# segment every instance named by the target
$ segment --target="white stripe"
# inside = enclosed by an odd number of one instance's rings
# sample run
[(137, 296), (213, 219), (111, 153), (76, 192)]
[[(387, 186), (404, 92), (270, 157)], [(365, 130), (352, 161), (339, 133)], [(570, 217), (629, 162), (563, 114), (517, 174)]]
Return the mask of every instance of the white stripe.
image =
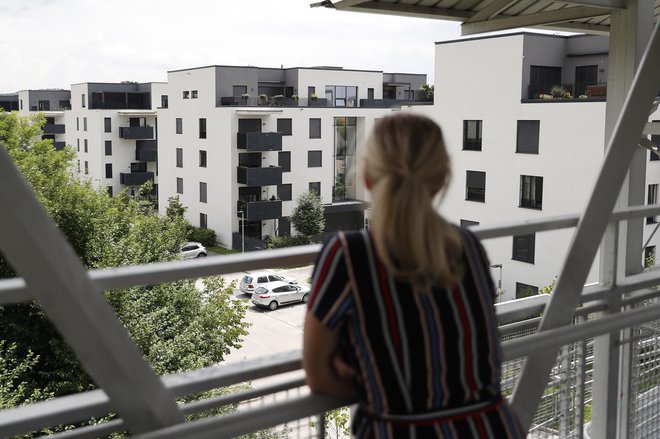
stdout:
[[(390, 358), (393, 370), (394, 370), (399, 388), (404, 398), (404, 401), (408, 410), (412, 410), (412, 402), (397, 359), (396, 352), (391, 340), (388, 322), (388, 315), (386, 311), (380, 290), (375, 298), (380, 312), (382, 331), (385, 342)], [(372, 250), (371, 242), (366, 231), (362, 231), (363, 241), (368, 259), (372, 282), (372, 285), (379, 285), (379, 278)]]
[[(314, 302), (312, 306), (312, 312), (316, 312), (317, 308), (318, 308), (322, 298), (326, 291), (332, 279), (337, 266), (342, 258), (343, 254), (343, 250), (340, 244), (336, 252), (331, 264), (326, 275), (324, 282), (319, 288), (318, 292), (314, 298)], [(312, 281), (314, 282), (318, 280), (318, 275), (316, 279)]]

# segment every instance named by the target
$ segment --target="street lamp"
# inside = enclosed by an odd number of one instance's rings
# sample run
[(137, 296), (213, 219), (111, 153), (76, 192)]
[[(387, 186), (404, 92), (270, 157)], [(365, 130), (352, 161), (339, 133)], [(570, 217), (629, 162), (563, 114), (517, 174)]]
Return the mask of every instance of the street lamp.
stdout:
[(495, 264), (490, 266), (492, 268), (498, 268), (499, 270), (499, 276), (498, 283), (496, 291), (496, 302), (498, 302), (502, 293), (503, 293), (502, 286), (502, 264)]
[(244, 231), (244, 212), (245, 211), (241, 210), (236, 212), (238, 213), (236, 214), (240, 214), (241, 218), (241, 230), (242, 242), (241, 240), (242, 246), (242, 253), (244, 253), (244, 247), (245, 239), (244, 241), (245, 236)]

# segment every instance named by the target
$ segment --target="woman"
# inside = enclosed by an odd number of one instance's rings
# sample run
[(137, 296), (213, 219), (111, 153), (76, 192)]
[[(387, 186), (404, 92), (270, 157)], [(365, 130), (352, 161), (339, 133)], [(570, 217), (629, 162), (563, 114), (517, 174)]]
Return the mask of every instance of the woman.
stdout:
[(427, 117), (405, 113), (380, 119), (367, 143), (364, 158), (365, 183), (372, 196), (371, 231), (339, 233), (326, 243), (318, 257), (314, 271), (312, 291), (305, 323), (303, 362), (309, 386), (313, 392), (341, 396), (357, 395), (360, 404), (353, 425), (353, 433), (359, 438), (426, 438), (434, 437), (467, 438), (521, 438), (525, 436), (500, 393), (500, 349), (493, 306), (495, 290), (488, 269), (489, 263), (482, 247), (472, 234), (447, 223), (436, 211), (435, 201), (447, 186), (450, 175), (449, 160), (440, 128)]

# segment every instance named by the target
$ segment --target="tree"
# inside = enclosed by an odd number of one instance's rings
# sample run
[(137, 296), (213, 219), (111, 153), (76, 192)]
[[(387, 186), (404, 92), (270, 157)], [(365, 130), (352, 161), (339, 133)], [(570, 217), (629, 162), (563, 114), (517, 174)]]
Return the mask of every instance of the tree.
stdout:
[(325, 227), (324, 207), (319, 196), (316, 191), (311, 190), (301, 194), (296, 201), (297, 205), (294, 209), (291, 217), (291, 221), (298, 233), (309, 238), (323, 232)]
[[(186, 223), (180, 215), (170, 218), (159, 215), (150, 204), (133, 198), (124, 191), (112, 198), (102, 189), (96, 190), (88, 183), (80, 182), (71, 175), (73, 153), (68, 147), (61, 151), (55, 151), (50, 140), (41, 140), (43, 117), (20, 118), (14, 113), (0, 112), (0, 146), (8, 151), (51, 217), (66, 236), (86, 268), (101, 268), (173, 260), (179, 258), (179, 248), (185, 240)], [(231, 299), (231, 289), (219, 278), (206, 279), (206, 291), (199, 292), (192, 281), (187, 281), (109, 291), (104, 294), (134, 341), (157, 373), (170, 374), (216, 364), (234, 347), (239, 347), (241, 338), (246, 332), (244, 320), (245, 305)], [(8, 407), (50, 397), (55, 397), (95, 388), (94, 384), (36, 302), (0, 306), (0, 407)], [(16, 276), (5, 259), (0, 256), (0, 277)], [(139, 193), (149, 192), (148, 186)]]
[(420, 87), (420, 93), (423, 101), (434, 101), (434, 85), (425, 84)]

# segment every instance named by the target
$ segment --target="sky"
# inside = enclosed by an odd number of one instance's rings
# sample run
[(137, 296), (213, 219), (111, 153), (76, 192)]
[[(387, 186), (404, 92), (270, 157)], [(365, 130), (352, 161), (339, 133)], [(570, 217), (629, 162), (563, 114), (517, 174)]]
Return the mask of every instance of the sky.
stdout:
[(0, 8), (3, 36), (0, 40), (0, 92), (13, 92), (24, 89), (69, 88), (71, 84), (83, 82), (166, 81), (168, 70), (211, 65), (247, 65), (265, 67), (339, 66), (352, 69), (382, 70), (386, 72), (425, 73), (433, 84), (434, 42), (455, 39), (460, 36), (460, 26), (457, 22), (337, 11), (326, 8), (310, 8), (310, 0), (0, 0)]

